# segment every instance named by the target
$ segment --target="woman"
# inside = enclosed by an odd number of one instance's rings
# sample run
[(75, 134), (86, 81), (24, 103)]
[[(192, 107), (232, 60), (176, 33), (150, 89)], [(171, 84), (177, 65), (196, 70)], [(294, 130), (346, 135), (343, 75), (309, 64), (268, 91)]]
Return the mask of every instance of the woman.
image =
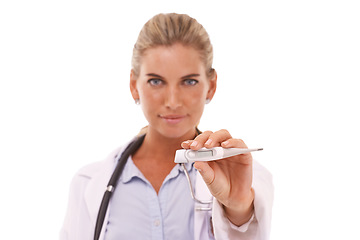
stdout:
[[(211, 101), (216, 91), (217, 73), (212, 67), (212, 46), (205, 30), (196, 20), (186, 15), (176, 14), (159, 14), (148, 21), (143, 28), (134, 47), (130, 80), (130, 89), (135, 102), (140, 105), (149, 124), (139, 148), (128, 157), (125, 166), (114, 191), (110, 201), (100, 233), (100, 239), (253, 239), (269, 239), (273, 191), (271, 175), (268, 171), (252, 160), (251, 154), (243, 154), (217, 161), (189, 163), (183, 168), (174, 162), (175, 151), (182, 148), (197, 150), (204, 147), (209, 148), (220, 146), (227, 148), (247, 148), (243, 141), (232, 137), (228, 131), (222, 130), (214, 132), (208, 131), (201, 133), (197, 129), (205, 104)], [(61, 234), (61, 239), (92, 239), (101, 201), (106, 185), (125, 146), (116, 150), (104, 161), (90, 165), (80, 170), (73, 180), (71, 188), (68, 211)], [(194, 201), (189, 193), (187, 178), (187, 172), (195, 190), (196, 197), (202, 200), (214, 199), (212, 204), (202, 204)]]

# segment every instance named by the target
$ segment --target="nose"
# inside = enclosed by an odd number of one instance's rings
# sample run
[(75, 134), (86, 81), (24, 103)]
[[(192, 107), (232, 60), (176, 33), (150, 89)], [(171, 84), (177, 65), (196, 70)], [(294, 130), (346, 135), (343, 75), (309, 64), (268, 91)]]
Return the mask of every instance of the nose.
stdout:
[(170, 109), (174, 110), (180, 107), (181, 107), (182, 103), (182, 97), (180, 92), (178, 88), (174, 87), (169, 87), (166, 92), (165, 101), (165, 106)]

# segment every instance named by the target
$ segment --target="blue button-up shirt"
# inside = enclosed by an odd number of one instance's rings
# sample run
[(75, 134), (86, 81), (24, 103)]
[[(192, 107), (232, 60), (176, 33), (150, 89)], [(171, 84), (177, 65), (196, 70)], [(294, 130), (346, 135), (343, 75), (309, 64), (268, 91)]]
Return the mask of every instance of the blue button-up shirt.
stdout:
[[(110, 203), (109, 212), (109, 220), (106, 227), (105, 240), (117, 240), (121, 239), (142, 240), (182, 239), (190, 240), (194, 238), (194, 202), (191, 197), (186, 177), (180, 165), (176, 165), (165, 179), (158, 194), (156, 192), (150, 183), (135, 165), (130, 157), (126, 164)], [(187, 164), (186, 167), (188, 171), (193, 185), (195, 185), (196, 171), (192, 164)]]

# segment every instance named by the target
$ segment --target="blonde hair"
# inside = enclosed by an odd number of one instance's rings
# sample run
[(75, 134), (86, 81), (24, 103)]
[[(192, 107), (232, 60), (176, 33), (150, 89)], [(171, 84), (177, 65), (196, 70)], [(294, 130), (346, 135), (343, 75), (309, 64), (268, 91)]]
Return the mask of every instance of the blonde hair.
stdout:
[(195, 19), (185, 14), (168, 13), (170, 14), (159, 14), (150, 19), (143, 27), (139, 34), (137, 41), (133, 48), (132, 65), (132, 69), (135, 76), (138, 76), (140, 72), (141, 58), (147, 49), (158, 46), (170, 46), (176, 43), (180, 43), (186, 46), (190, 46), (199, 51), (201, 59), (203, 60), (207, 72), (207, 76), (211, 78), (214, 73), (214, 69), (212, 68), (213, 56), (213, 48), (208, 34), (202, 25), (198, 23)]

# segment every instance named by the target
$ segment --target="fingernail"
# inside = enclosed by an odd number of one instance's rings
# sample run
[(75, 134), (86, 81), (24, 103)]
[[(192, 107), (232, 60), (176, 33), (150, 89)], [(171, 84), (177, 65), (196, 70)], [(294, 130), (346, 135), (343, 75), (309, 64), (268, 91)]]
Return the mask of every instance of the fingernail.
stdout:
[(197, 141), (193, 141), (191, 145), (189, 146), (194, 147), (195, 147), (199, 144), (198, 143)]
[(229, 143), (228, 139), (227, 141), (223, 142), (222, 145), (228, 145)]
[(205, 143), (205, 145), (211, 145), (212, 141), (213, 143), (212, 139), (208, 139)]
[(188, 139), (187, 141), (182, 142), (182, 144), (189, 144), (189, 143)]

